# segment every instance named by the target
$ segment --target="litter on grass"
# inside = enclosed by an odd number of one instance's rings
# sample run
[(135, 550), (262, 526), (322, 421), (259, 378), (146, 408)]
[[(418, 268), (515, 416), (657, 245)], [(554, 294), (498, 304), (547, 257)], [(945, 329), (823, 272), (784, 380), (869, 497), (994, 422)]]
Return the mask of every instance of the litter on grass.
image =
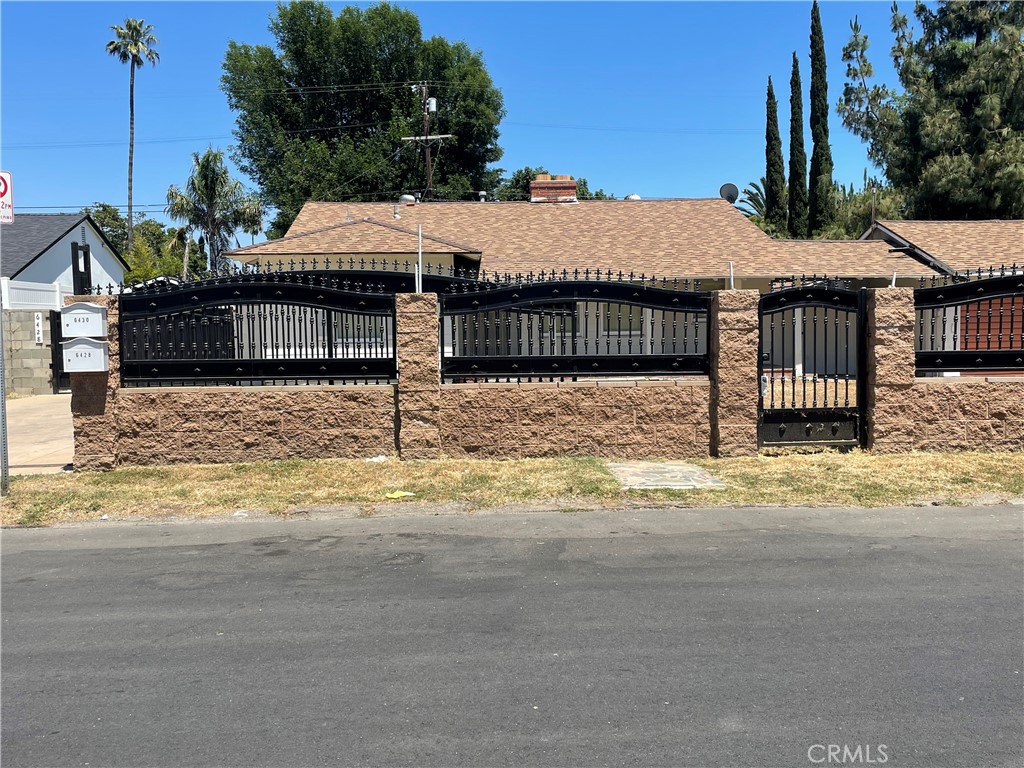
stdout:
[(411, 492), (401, 491), (396, 491), (384, 495), (389, 499), (397, 499), (414, 496), (415, 494)]

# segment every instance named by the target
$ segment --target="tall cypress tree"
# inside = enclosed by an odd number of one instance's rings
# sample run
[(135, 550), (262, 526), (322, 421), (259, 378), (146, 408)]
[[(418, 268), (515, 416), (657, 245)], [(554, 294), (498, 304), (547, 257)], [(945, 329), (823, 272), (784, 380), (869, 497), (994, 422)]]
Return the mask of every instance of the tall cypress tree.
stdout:
[(804, 146), (802, 89), (797, 55), (793, 51), (792, 75), (791, 73), (789, 170), (788, 183), (788, 230), (791, 237), (799, 239), (807, 238), (808, 210), (807, 171), (807, 160)]
[(770, 226), (773, 234), (781, 235), (786, 232), (787, 215), (785, 199), (785, 175), (781, 141), (778, 123), (778, 108), (771, 78), (769, 76), (767, 88), (766, 111), (766, 135), (765, 214), (765, 220)]
[(813, 145), (810, 165), (808, 219), (808, 230), (810, 235), (825, 228), (833, 221), (835, 213), (834, 208), (832, 180), (833, 165), (829, 141), (828, 119), (829, 107), (828, 103), (825, 49), (818, 4), (816, 0), (812, 4), (810, 43), (811, 69), (810, 98), (810, 125)]

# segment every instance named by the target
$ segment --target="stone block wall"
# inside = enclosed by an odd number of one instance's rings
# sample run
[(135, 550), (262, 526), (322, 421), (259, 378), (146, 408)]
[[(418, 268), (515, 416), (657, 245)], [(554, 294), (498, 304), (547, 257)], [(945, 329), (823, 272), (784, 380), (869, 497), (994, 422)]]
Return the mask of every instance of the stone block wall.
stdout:
[[(4, 377), (8, 395), (27, 396), (53, 393), (52, 351), (49, 315), (49, 310), (4, 310), (3, 318)], [(35, 316), (38, 311), (42, 318), (42, 343), (35, 343)]]
[(118, 437), (116, 413), (118, 395), (120, 388), (119, 310), (117, 296), (73, 296), (65, 298), (65, 305), (80, 301), (89, 301), (106, 308), (109, 373), (70, 373), (72, 395), (71, 400), (74, 434), (74, 465), (76, 469), (92, 470), (109, 469), (118, 465)]
[(399, 454), (404, 458), (415, 459), (439, 458), (442, 454), (440, 411), (440, 378), (438, 298), (434, 293), (422, 294), (396, 294), (396, 348), (399, 385), (397, 389), (397, 418), (394, 426)]
[(975, 450), (1008, 451), (1024, 450), (1024, 377), (955, 376), (951, 377), (915, 377), (915, 315), (913, 290), (909, 288), (872, 289), (869, 300), (868, 333), (868, 448), (877, 453), (904, 453), (912, 450), (935, 451)]
[(713, 304), (710, 336), (712, 395), (712, 454), (721, 457), (755, 456), (758, 451), (757, 433), (758, 413), (758, 356), (760, 348), (758, 303), (760, 294), (755, 290), (728, 290), (716, 292)]
[(218, 387), (121, 389), (115, 415), (117, 436), (116, 459), (117, 465), (158, 465), (178, 463), (227, 463), (295, 458), (358, 458), (394, 454), (394, 387), (389, 385), (339, 387), (270, 387), (250, 388)]
[(67, 301), (88, 300), (107, 306), (110, 370), (108, 374), (71, 374), (76, 470), (94, 470), (125, 466), (183, 463), (220, 463), (293, 458), (357, 458), (395, 454), (395, 386), (258, 387), (121, 388), (119, 369), (118, 306), (116, 297), (71, 297)]
[(495, 384), (451, 384), (441, 386), (440, 433), (442, 449), (446, 455), (477, 458), (516, 458), (573, 455), (587, 455), (621, 458), (688, 458), (708, 456), (711, 433), (710, 414), (710, 385), (706, 378), (635, 381), (621, 380), (545, 383)]
[[(581, 455), (642, 459), (748, 456), (757, 454), (759, 324), (757, 291), (724, 291), (716, 293), (710, 328), (711, 376), (656, 379), (612, 379), (551, 383), (442, 384), (439, 365), (437, 297), (432, 294), (396, 295), (397, 386), (120, 388), (117, 297), (82, 297), (108, 306), (110, 374), (72, 374), (76, 469), (104, 469), (125, 465), (232, 462), (292, 458), (355, 458), (396, 454), (407, 459), (454, 457), (505, 458)], [(914, 378), (914, 295), (911, 289), (880, 289), (870, 293), (867, 342), (868, 448), (882, 454), (922, 450), (1024, 450), (1024, 377), (974, 377)]]
[(937, 451), (979, 450), (984, 451), (1024, 451), (1024, 378), (962, 376), (957, 377), (931, 377), (918, 379), (906, 392), (903, 401), (891, 400), (875, 414), (885, 437), (872, 448), (879, 453), (904, 452), (908, 450)]

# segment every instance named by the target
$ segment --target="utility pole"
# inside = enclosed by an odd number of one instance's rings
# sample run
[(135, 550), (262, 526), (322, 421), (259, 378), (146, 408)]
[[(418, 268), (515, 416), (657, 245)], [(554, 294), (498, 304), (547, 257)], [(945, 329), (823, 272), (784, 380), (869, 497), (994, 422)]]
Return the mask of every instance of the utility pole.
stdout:
[(429, 108), (430, 100), (428, 96), (428, 87), (424, 82), (421, 86), (421, 96), (423, 103), (423, 144), (426, 174), (426, 182), (425, 199), (429, 200), (432, 195), (432, 174), (431, 151), (429, 140)]
[(429, 97), (428, 85), (424, 82), (417, 86), (413, 86), (414, 90), (418, 90), (422, 101), (423, 109), (423, 131), (421, 136), (404, 137), (400, 140), (418, 142), (423, 148), (426, 177), (426, 186), (423, 199), (428, 201), (432, 196), (432, 169), (431, 144), (446, 138), (451, 138), (453, 134), (446, 134), (430, 135), (429, 114), (437, 111), (437, 99)]

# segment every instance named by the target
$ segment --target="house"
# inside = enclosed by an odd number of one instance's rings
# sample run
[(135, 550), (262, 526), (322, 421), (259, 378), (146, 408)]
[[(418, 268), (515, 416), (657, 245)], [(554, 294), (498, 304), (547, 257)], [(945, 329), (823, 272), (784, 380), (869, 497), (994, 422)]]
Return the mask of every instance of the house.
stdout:
[(57, 315), (66, 295), (85, 292), (94, 285), (121, 284), (128, 266), (90, 216), (82, 214), (17, 214), (13, 223), (0, 224), (0, 294), (3, 311), (3, 331), (4, 375), (8, 393), (23, 395), (51, 393), (68, 387), (67, 376), (61, 370), (62, 356), (59, 352), (59, 319)]
[[(0, 224), (0, 275), (13, 282), (58, 285), (66, 291), (79, 293), (86, 286), (120, 284), (129, 266), (89, 215), (79, 214), (18, 214), (13, 223)], [(75, 247), (79, 257), (76, 264), (72, 257)]]
[(921, 277), (937, 274), (928, 262), (877, 241), (805, 241), (773, 240), (724, 199), (698, 199), (575, 201), (575, 180), (539, 177), (531, 186), (530, 202), (485, 202), (369, 203), (307, 202), (282, 239), (230, 251), (228, 256), (248, 264), (295, 263), (340, 259), (367, 264), (379, 260), (416, 261), (422, 232), (422, 252), (429, 263), (502, 274), (597, 270), (700, 280), (707, 289), (730, 286), (766, 290), (774, 278), (809, 274), (848, 278), (867, 286), (916, 284)]
[(878, 220), (861, 236), (860, 241), (884, 241), (892, 247), (934, 267), (938, 271), (949, 274), (982, 268), (1024, 265), (1024, 220), (940, 221), (908, 220)]

